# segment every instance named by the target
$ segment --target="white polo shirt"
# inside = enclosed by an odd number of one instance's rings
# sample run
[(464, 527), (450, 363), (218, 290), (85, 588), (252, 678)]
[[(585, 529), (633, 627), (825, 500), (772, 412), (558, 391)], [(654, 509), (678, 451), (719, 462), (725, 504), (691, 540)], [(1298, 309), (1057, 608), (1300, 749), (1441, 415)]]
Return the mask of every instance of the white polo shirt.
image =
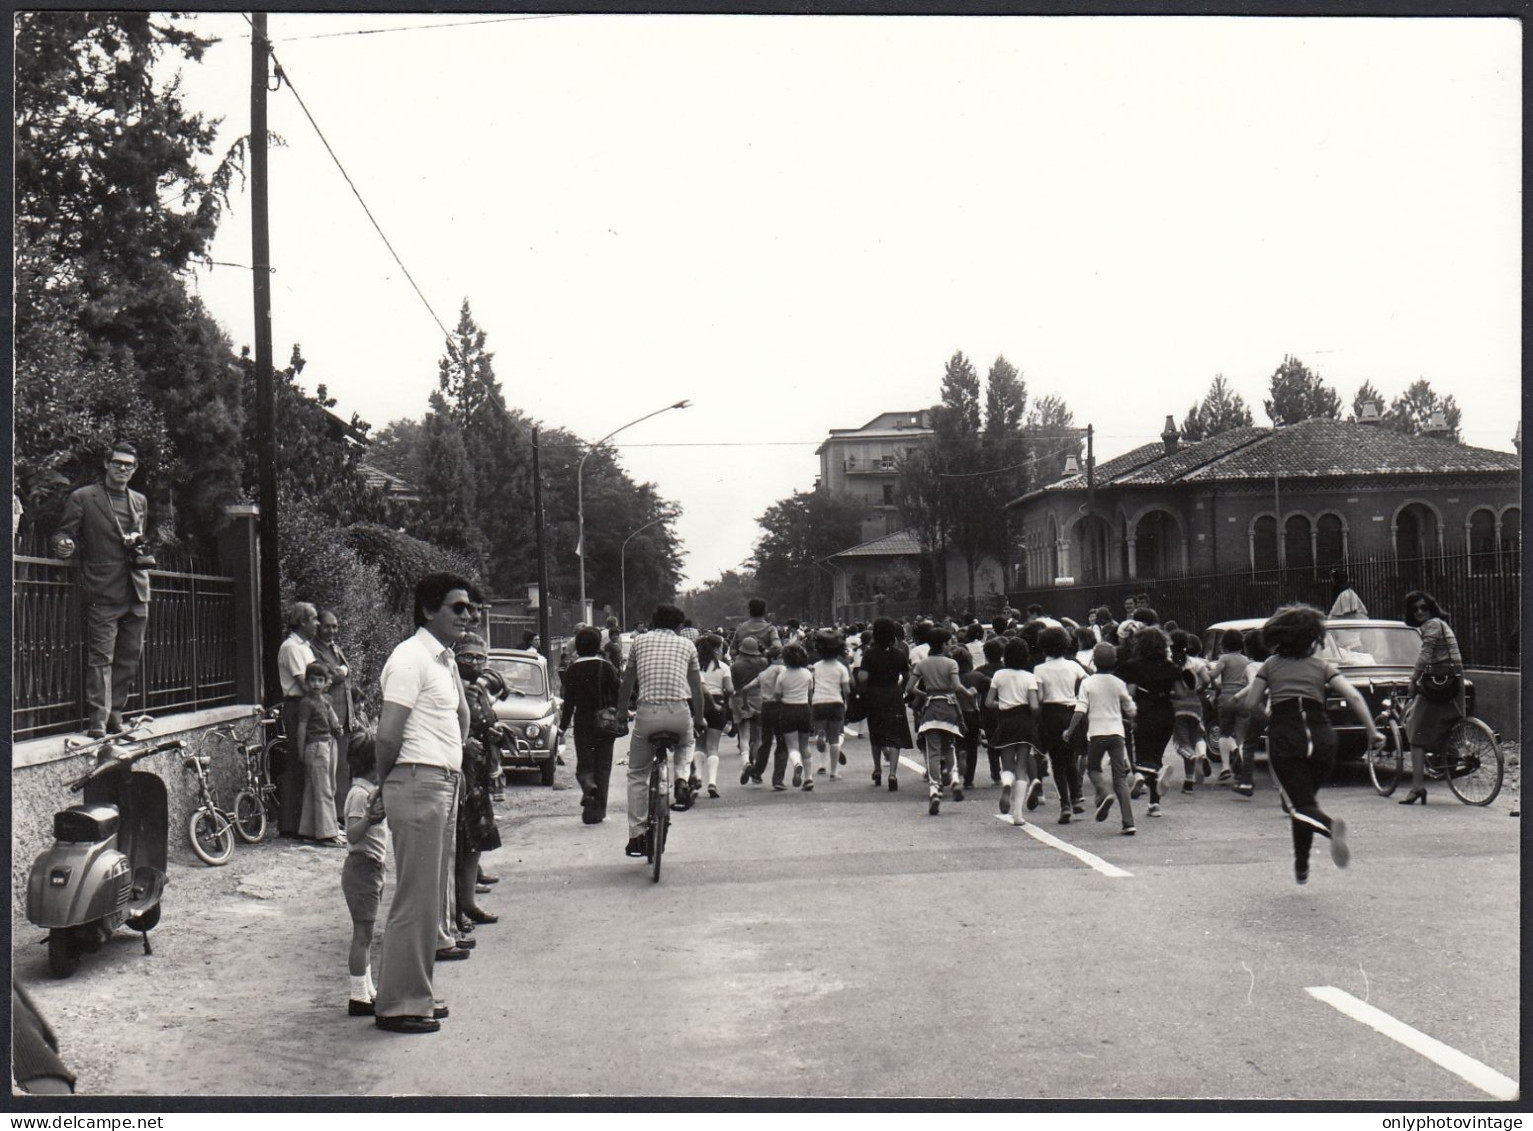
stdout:
[(469, 711), (461, 685), (452, 649), (442, 644), (423, 627), (396, 647), (385, 664), (380, 680), (383, 700), (409, 709), (397, 764), (421, 764), (461, 770), (463, 737), (468, 733)]
[(297, 633), (290, 633), (279, 646), (278, 657), (279, 676), (283, 695), (289, 698), (301, 697), (306, 691), (306, 667), (317, 660), (310, 642)]

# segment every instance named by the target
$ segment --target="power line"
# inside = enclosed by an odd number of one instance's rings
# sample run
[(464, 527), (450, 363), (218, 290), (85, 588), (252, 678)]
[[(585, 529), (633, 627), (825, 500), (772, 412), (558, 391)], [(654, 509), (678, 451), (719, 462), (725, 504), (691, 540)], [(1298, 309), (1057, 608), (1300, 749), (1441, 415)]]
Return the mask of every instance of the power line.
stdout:
[(574, 13), (551, 13), (547, 14), (529, 14), (443, 24), (421, 25), (393, 28), (358, 29), (346, 31), (308, 35), (282, 37), (280, 42), (293, 42), (356, 35), (370, 35), (423, 30), (439, 30), (490, 24), (565, 17)]

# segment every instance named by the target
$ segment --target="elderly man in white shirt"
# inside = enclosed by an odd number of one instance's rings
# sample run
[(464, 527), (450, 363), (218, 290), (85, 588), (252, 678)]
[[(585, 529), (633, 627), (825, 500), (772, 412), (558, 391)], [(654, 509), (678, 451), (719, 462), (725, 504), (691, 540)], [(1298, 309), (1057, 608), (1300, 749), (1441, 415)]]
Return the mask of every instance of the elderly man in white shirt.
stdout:
[[(286, 733), (292, 736), (296, 731), (298, 705), (306, 690), (305, 675), (308, 665), (317, 659), (311, 644), (319, 628), (318, 610), (313, 603), (298, 601), (289, 604), (283, 613), (288, 633), (279, 647), (277, 661), (279, 680), (283, 701), (282, 721)], [(281, 836), (297, 838), (306, 779), (299, 751), (290, 751), (285, 759), (279, 785), (278, 829)]]
[(453, 656), (453, 646), (475, 622), (480, 599), (472, 582), (449, 573), (432, 573), (417, 583), (414, 602), (415, 634), (394, 649), (381, 675), (383, 705), (376, 737), (377, 772), (395, 851), (396, 889), (386, 925), (374, 1009), (377, 1028), (404, 1033), (436, 1032), (448, 1010), (434, 994), (433, 981), (444, 895), (451, 871), (454, 836), (451, 817), (457, 795), (463, 744), (469, 725), (469, 709)]

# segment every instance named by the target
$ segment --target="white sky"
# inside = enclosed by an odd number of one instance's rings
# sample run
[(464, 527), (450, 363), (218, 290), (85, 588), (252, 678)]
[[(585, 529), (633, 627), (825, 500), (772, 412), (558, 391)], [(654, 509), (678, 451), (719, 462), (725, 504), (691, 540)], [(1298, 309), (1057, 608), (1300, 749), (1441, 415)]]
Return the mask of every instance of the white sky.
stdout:
[[(1000, 352), (1022, 370), (1032, 397), (1058, 392), (1097, 433), (1099, 460), (1154, 438), (1223, 372), (1258, 416), (1268, 377), (1286, 352), (1301, 356), (1349, 401), (1368, 378), (1390, 398), (1420, 375), (1460, 402), (1466, 442), (1507, 451), (1520, 414), (1520, 28), (1514, 19), (938, 18), (735, 16), (553, 16), (374, 35), (302, 36), (489, 20), (494, 16), (272, 14), (269, 27), (278, 57), (415, 279), (449, 328), (468, 296), (511, 404), (591, 439), (681, 397), (695, 402), (619, 436), (624, 466), (682, 505), (688, 586), (741, 564), (757, 538), (756, 515), (818, 474), (814, 447), (830, 430), (935, 401), (945, 361), (961, 348), (983, 374)], [(298, 341), (309, 363), (304, 376), (376, 426), (425, 413), (443, 337), (388, 254), (290, 93), (270, 95), (270, 127), (288, 142), (270, 156), (274, 352), (279, 365)], [(220, 146), (248, 131), (249, 28), (238, 14), (202, 14), (195, 26), (225, 40), (184, 72), (188, 106), (225, 119)], [(249, 271), (219, 266), (199, 273), (196, 287), (239, 346), (253, 341)], [(222, 226), (212, 258), (248, 265), (250, 208), (242, 193)]]

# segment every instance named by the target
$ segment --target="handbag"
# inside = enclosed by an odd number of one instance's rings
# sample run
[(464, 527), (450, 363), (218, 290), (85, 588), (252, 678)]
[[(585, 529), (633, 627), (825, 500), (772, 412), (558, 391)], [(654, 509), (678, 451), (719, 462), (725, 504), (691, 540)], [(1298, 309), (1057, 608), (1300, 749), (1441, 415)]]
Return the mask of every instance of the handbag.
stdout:
[[(625, 713), (615, 704), (605, 704), (594, 712), (595, 731), (604, 736), (619, 737), (627, 735), (629, 729)], [(598, 687), (605, 686), (598, 675)]]
[(1462, 685), (1462, 677), (1457, 673), (1451, 671), (1441, 672), (1429, 672), (1423, 673), (1417, 682), (1418, 691), (1426, 699), (1433, 702), (1447, 702), (1455, 700), (1458, 696)]

